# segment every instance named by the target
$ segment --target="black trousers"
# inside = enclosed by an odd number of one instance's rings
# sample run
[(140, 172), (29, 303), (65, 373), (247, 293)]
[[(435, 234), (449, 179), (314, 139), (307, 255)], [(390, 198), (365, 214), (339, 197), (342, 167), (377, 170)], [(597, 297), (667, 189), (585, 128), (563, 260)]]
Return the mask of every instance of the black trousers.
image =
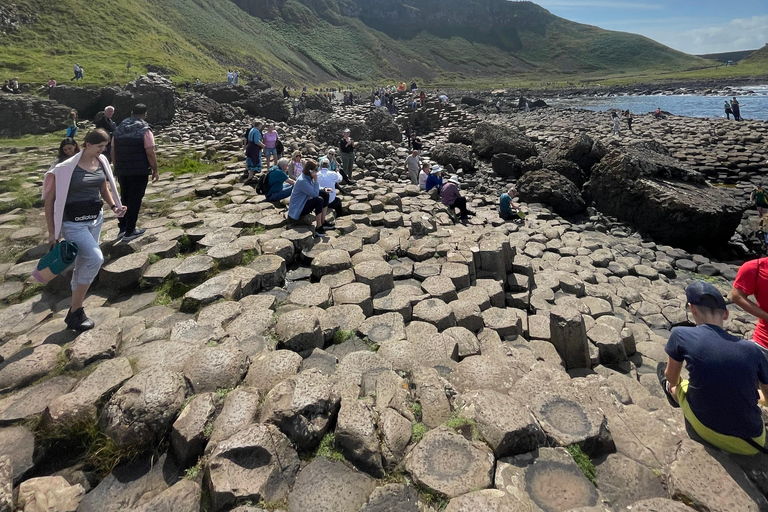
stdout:
[(318, 197), (310, 199), (306, 202), (304, 207), (301, 213), (300, 217), (307, 215), (313, 211), (317, 216), (321, 213), (323, 209), (329, 205), (329, 197), (328, 193), (321, 189)]
[(462, 216), (466, 216), (468, 215), (467, 206), (467, 201), (465, 197), (458, 197), (454, 202), (452, 206), (459, 209), (460, 211), (460, 215)]
[(331, 202), (329, 202), (327, 206), (335, 211), (335, 218), (337, 219), (341, 217), (342, 215), (342, 205), (341, 200), (338, 196)]
[(127, 235), (131, 235), (136, 228), (139, 212), (149, 179), (149, 175), (141, 176), (117, 176), (120, 187), (120, 198), (123, 205), (127, 207), (127, 212), (118, 222), (119, 229)]

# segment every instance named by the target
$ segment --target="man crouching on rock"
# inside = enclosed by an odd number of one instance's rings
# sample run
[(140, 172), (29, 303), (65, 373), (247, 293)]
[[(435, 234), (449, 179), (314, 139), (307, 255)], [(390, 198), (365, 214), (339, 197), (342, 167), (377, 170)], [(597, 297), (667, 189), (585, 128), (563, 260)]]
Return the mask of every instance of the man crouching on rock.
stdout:
[[(681, 407), (686, 421), (703, 440), (720, 449), (734, 454), (751, 455), (768, 452), (765, 447), (766, 433), (758, 403), (758, 385), (764, 396), (768, 391), (768, 362), (754, 343), (728, 334), (722, 327), (728, 316), (725, 301), (717, 288), (707, 282), (694, 282), (686, 290), (687, 303), (697, 327), (677, 327), (673, 329), (665, 349), (669, 357), (667, 363), (658, 363), (657, 375), (667, 398), (672, 407)], [(680, 376), (684, 361), (689, 373), (689, 380), (681, 380)]]

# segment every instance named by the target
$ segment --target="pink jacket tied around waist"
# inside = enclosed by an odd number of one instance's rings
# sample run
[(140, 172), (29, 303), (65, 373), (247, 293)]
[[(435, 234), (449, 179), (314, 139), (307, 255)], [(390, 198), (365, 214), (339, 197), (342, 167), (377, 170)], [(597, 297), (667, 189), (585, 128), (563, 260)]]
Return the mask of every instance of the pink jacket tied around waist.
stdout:
[[(46, 173), (44, 178), (42, 199), (45, 200), (48, 195), (53, 189), (55, 181), (54, 219), (55, 231), (55, 239), (60, 238), (66, 202), (70, 184), (73, 173), (79, 162), (82, 155), (82, 151), (67, 160), (60, 163)], [(107, 159), (104, 155), (99, 155), (99, 160), (104, 170), (109, 185), (111, 190), (112, 197), (119, 209), (123, 209), (117, 189), (111, 167)]]

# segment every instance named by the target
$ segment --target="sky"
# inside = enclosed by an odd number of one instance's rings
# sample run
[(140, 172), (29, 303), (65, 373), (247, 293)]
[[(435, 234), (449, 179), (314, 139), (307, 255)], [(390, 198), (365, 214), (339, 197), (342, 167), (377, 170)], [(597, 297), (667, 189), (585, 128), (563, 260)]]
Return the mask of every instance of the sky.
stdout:
[(594, 25), (607, 29), (641, 34), (673, 48), (691, 54), (702, 54), (757, 49), (768, 43), (768, 0), (731, 0), (725, 1), (695, 0), (532, 0), (557, 16), (581, 23)]

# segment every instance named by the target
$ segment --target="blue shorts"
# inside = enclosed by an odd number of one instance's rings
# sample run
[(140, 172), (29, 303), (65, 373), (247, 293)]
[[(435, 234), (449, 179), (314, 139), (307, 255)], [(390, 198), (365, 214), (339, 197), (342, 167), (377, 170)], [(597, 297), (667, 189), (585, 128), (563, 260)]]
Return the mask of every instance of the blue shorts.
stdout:
[(276, 156), (277, 154), (277, 149), (275, 148), (265, 148), (264, 151), (264, 156)]

